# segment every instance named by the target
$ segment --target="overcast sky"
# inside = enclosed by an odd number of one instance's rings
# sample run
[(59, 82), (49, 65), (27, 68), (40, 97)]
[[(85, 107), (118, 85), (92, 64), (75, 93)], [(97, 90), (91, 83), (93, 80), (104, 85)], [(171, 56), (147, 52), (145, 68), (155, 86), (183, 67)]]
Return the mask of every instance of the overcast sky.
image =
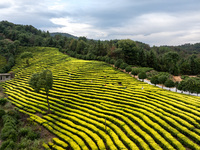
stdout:
[(16, 24), (31, 25), (39, 29), (52, 32), (59, 32), (68, 33), (77, 36), (86, 36), (87, 38), (104, 40), (117, 39), (131, 39), (135, 41), (140, 41), (150, 45), (150, 46), (157, 45), (155, 46), (164, 45), (178, 45), (186, 43), (195, 43), (200, 42), (200, 0), (0, 0), (0, 21), (5, 20)]

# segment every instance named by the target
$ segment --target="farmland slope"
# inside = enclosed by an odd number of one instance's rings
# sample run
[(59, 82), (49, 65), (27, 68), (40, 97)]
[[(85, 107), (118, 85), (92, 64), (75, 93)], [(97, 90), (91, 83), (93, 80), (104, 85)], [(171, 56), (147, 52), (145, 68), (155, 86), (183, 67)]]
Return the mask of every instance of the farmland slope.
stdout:
[[(20, 111), (30, 115), (31, 119), (45, 127), (57, 137), (53, 141), (43, 146), (58, 149), (66, 149), (71, 148), (75, 150), (84, 149), (82, 150), (93, 149), (134, 149), (132, 150), (143, 149), (147, 150), (150, 149), (158, 150), (165, 149), (200, 149), (200, 98), (198, 97), (178, 94), (155, 87), (139, 81), (120, 71), (103, 62), (80, 60), (70, 57), (61, 53), (55, 48), (48, 48), (34, 47), (32, 48), (22, 48), (23, 51), (32, 51), (34, 56), (30, 61), (30, 65), (28, 68), (22, 60), (18, 58), (16, 64), (12, 70), (16, 75), (14, 79), (5, 82), (4, 87), (9, 99)], [(46, 96), (44, 91), (37, 93), (28, 85), (28, 81), (32, 73), (38, 72), (47, 68), (53, 72), (53, 88), (50, 92), (49, 97), (52, 114), (46, 114), (47, 108)]]

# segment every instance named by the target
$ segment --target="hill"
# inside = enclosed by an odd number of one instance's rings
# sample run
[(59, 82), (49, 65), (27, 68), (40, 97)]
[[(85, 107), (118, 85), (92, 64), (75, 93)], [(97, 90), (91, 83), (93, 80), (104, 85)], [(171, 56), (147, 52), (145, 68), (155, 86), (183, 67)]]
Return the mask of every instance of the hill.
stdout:
[[(157, 71), (168, 72), (174, 75), (196, 75), (200, 74), (200, 54), (197, 50), (198, 44), (195, 45), (195, 51), (194, 48), (187, 50), (187, 46), (184, 46), (184, 48), (172, 46), (151, 47), (147, 44), (138, 41), (134, 41), (129, 39), (117, 40), (108, 40), (104, 41), (87, 39), (86, 37), (75, 37), (68, 34), (62, 33), (53, 33), (50, 37), (49, 31), (45, 32), (37, 29), (30, 25), (17, 25), (3, 20), (0, 24), (0, 55), (5, 56), (7, 60), (7, 64), (0, 72), (7, 72), (11, 69), (14, 64), (14, 59), (17, 54), (17, 46), (35, 46), (54, 47), (59, 48), (60, 51), (74, 57), (89, 60), (98, 60), (110, 62), (111, 61), (115, 63), (116, 62), (122, 59), (122, 63), (133, 66), (150, 67)], [(70, 36), (70, 38), (66, 38), (65, 36)], [(60, 36), (53, 36), (53, 35), (59, 35)]]
[[(34, 57), (30, 59), (30, 64), (29, 68), (19, 57), (16, 60), (16, 64), (11, 70), (17, 74), (15, 78), (6, 82), (3, 84), (9, 99), (16, 107), (20, 111), (24, 113), (29, 114), (31, 119), (47, 129), (58, 137), (48, 144), (44, 144), (44, 147), (54, 149), (72, 149), (77, 150), (81, 149), (85, 150), (90, 149), (131, 149), (136, 150), (143, 149), (147, 150), (152, 149), (156, 150), (167, 149), (200, 149), (200, 98), (166, 91), (139, 81), (103, 62), (97, 61), (81, 60), (70, 57), (59, 52), (56, 48), (40, 47), (24, 47), (19, 51), (31, 51)], [(53, 88), (49, 94), (50, 105), (52, 113), (47, 115), (47, 107), (46, 96), (44, 91), (37, 93), (28, 85), (28, 81), (32, 73), (40, 71), (47, 68), (53, 72)]]
[(49, 34), (53, 37), (56, 35), (61, 35), (61, 36), (75, 39), (78, 39), (79, 37), (66, 33), (54, 32)]

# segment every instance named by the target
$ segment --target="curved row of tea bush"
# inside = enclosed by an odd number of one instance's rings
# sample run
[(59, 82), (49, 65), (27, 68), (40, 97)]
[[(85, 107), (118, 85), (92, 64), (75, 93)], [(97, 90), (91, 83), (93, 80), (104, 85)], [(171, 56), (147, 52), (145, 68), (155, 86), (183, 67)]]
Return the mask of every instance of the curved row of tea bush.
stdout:
[[(16, 59), (16, 66), (11, 70), (17, 74), (14, 79), (5, 82), (4, 86), (11, 102), (22, 112), (29, 114), (31, 119), (40, 124), (58, 137), (43, 146), (47, 149), (105, 149), (152, 149), (156, 150), (163, 149), (200, 149), (200, 109), (199, 107), (200, 101), (199, 97), (186, 96), (161, 89), (139, 81), (117, 70), (105, 63), (96, 61), (88, 61), (75, 59), (59, 53), (57, 49), (51, 48), (46, 48), (34, 47), (36, 48), (25, 48), (32, 52), (34, 57), (30, 59), (30, 65), (28, 68), (21, 59)], [(47, 106), (45, 91), (37, 93), (28, 85), (28, 81), (32, 73), (40, 71), (47, 68), (53, 72), (53, 88), (49, 93), (50, 106), (52, 114), (46, 114)]]

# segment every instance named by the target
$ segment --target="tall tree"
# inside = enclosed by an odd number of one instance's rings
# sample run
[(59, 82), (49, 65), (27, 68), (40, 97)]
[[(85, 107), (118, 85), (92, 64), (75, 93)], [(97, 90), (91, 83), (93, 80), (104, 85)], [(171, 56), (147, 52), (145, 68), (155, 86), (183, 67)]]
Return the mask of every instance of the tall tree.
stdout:
[(167, 79), (164, 84), (167, 88), (168, 86), (170, 91), (170, 88), (175, 86), (175, 84), (172, 80), (168, 79)]
[(29, 85), (35, 90), (35, 92), (39, 93), (40, 90), (43, 89), (45, 90), (47, 98), (48, 108), (48, 112), (50, 112), (50, 106), (48, 97), (49, 93), (49, 90), (52, 89), (53, 82), (53, 78), (52, 73), (51, 71), (47, 69), (48, 70), (44, 70), (41, 72), (32, 74), (32, 75), (29, 81)]
[(162, 75), (158, 77), (158, 81), (161, 85), (162, 83), (162, 89), (163, 87), (164, 82), (165, 83), (168, 78), (166, 75)]
[(158, 84), (159, 83), (158, 78), (157, 76), (153, 76), (150, 81), (150, 82), (156, 86), (156, 84)]
[(129, 39), (125, 39), (127, 40), (122, 40), (118, 41), (118, 47), (122, 49), (124, 57), (124, 61), (129, 64), (137, 64), (138, 58), (138, 48), (136, 47), (136, 43), (133, 41)]
[(147, 79), (147, 76), (145, 72), (140, 72), (138, 75), (139, 79), (142, 79), (143, 82), (146, 77)]
[(168, 70), (169, 73), (177, 75), (177, 68), (176, 64), (179, 59), (179, 56), (177, 52), (169, 52), (165, 54), (164, 57), (165, 62), (167, 66)]
[(28, 67), (29, 65), (29, 59), (32, 58), (33, 58), (33, 54), (30, 52), (23, 52), (20, 57), (22, 59), (26, 59), (26, 63)]
[(142, 65), (140, 66), (144, 67), (146, 66), (146, 57), (144, 49), (140, 49), (138, 55), (138, 65)]
[(147, 62), (148, 66), (153, 68), (156, 69), (157, 67), (157, 58), (155, 53), (152, 49), (148, 54), (147, 52)]

